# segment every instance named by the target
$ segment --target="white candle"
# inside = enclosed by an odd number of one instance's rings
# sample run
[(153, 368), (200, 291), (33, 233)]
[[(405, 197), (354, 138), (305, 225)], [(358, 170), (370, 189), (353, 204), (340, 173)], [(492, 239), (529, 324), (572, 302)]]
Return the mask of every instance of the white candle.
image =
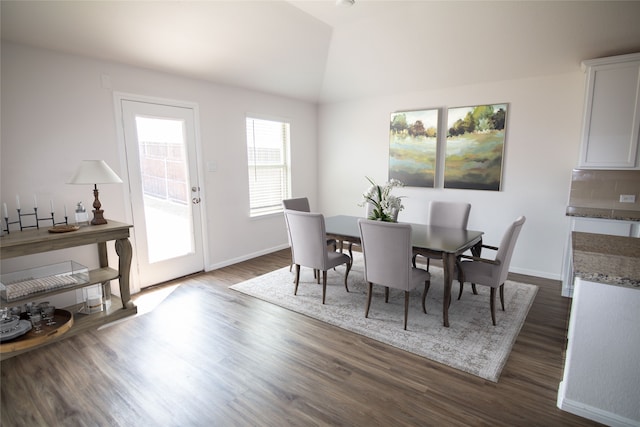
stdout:
[(19, 209), (20, 209), (20, 200), (19, 195), (16, 195), (16, 208)]
[(8, 218), (8, 212), (6, 203), (3, 203), (3, 208), (4, 218)]
[(37, 208), (37, 198), (35, 194), (34, 195), (33, 197), (34, 201), (34, 208)]
[(54, 210), (54, 205), (52, 200), (50, 200), (50, 204), (51, 212), (52, 213), (56, 212)]

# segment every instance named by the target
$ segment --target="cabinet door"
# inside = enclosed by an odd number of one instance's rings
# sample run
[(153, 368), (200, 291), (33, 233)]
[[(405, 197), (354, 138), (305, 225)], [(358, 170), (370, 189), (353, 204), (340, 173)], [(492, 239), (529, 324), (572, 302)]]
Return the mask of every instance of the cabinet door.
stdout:
[(580, 161), (580, 166), (587, 168), (638, 168), (638, 147), (640, 124), (640, 54), (637, 60), (618, 63), (587, 66), (587, 94), (585, 108), (582, 149)]

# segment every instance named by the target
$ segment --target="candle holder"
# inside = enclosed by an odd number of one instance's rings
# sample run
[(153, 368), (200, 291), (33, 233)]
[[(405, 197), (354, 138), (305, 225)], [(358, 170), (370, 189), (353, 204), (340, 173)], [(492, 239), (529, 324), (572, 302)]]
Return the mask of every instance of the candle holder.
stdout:
[[(7, 215), (4, 218), (4, 224), (7, 228), (3, 228), (3, 232), (10, 234), (10, 225), (19, 224), (20, 231), (27, 229), (33, 228), (40, 229), (40, 222), (45, 221), (51, 221), (52, 226), (61, 225), (68, 225), (68, 218), (66, 214), (64, 217), (64, 221), (56, 222), (54, 212), (50, 212), (51, 217), (43, 218), (38, 218), (38, 207), (33, 207), (34, 211), (31, 213), (23, 213), (21, 209), (17, 209), (18, 219), (15, 221), (10, 221)], [(23, 222), (23, 217), (31, 217), (32, 215), (34, 218), (34, 223), (31, 225), (25, 225)]]

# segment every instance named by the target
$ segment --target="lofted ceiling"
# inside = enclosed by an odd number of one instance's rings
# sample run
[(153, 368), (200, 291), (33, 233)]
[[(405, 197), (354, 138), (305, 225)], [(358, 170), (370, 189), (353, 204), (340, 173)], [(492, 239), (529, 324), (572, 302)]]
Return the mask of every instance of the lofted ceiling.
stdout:
[(335, 0), (303, 1), (21, 1), (1, 0), (1, 36), (7, 41), (91, 57), (228, 85), (238, 86), (318, 103), (334, 102), (352, 99), (577, 71), (581, 60), (640, 51), (640, 1), (442, 1), (356, 0), (353, 6), (337, 5)]

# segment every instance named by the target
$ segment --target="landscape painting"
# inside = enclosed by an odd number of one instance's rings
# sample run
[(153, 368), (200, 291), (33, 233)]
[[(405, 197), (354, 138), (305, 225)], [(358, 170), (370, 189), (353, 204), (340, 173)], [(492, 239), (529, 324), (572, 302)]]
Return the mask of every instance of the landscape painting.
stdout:
[(391, 114), (390, 126), (389, 179), (399, 179), (405, 186), (420, 187), (434, 187), (437, 141), (437, 133), (439, 109), (430, 109), (430, 110), (395, 112)]
[(453, 108), (448, 109), (445, 159), (444, 188), (487, 190), (496, 191), (501, 189), (502, 168), (505, 139), (507, 104), (495, 104)]

